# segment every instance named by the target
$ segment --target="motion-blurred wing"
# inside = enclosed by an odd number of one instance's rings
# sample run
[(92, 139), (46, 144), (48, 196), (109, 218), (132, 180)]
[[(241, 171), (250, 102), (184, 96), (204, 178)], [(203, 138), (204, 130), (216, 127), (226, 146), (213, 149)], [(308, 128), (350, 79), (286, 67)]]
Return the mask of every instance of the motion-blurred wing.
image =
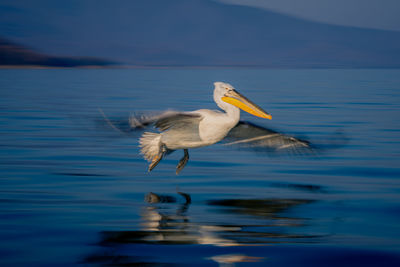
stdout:
[(99, 109), (99, 111), (102, 116), (102, 118), (98, 120), (101, 124), (107, 125), (120, 132), (125, 133), (129, 133), (155, 126), (155, 124), (158, 120), (179, 113), (177, 112), (171, 111), (157, 112), (135, 113), (132, 114), (127, 117), (109, 117), (104, 113), (102, 109)]
[(203, 118), (203, 116), (197, 113), (189, 112), (187, 113), (182, 113), (170, 114), (162, 116), (155, 122), (155, 127), (161, 131), (166, 131), (167, 133), (163, 135), (163, 140), (171, 145), (172, 144), (178, 145), (183, 143), (186, 144), (203, 142), (199, 135), (199, 126), (200, 122)]
[(112, 118), (107, 117), (101, 109), (99, 111), (103, 117), (101, 121), (111, 127), (120, 132), (125, 133), (130, 133), (142, 130), (149, 128), (154, 127), (160, 130), (160, 131), (171, 130), (194, 128), (198, 129), (198, 125), (202, 117), (200, 114), (193, 112), (179, 112), (175, 111), (153, 112), (139, 113), (131, 114), (128, 119), (124, 119)]
[(155, 126), (156, 122), (160, 120), (165, 119), (169, 117), (173, 117), (178, 114), (179, 114), (179, 112), (173, 111), (166, 111), (162, 112), (156, 112), (138, 113), (132, 114), (129, 118), (129, 125), (131, 129), (131, 130), (147, 128), (148, 127)]
[(184, 129), (188, 127), (196, 127), (198, 132), (198, 126), (202, 118), (203, 117), (199, 114), (195, 113), (182, 113), (176, 112), (178, 113), (173, 113), (161, 115), (155, 122), (155, 127), (157, 127), (160, 131), (164, 131), (170, 129)]
[(247, 122), (240, 121), (229, 133), (224, 140), (224, 145), (233, 146), (245, 147), (264, 152), (279, 152), (298, 153), (300, 154), (313, 152), (313, 150), (309, 142), (287, 135)]

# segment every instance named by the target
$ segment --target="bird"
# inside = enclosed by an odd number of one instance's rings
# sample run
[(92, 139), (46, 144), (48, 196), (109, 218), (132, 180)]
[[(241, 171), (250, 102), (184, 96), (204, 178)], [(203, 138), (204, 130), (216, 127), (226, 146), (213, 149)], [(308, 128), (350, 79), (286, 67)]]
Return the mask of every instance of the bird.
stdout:
[[(316, 155), (317, 151), (321, 151), (321, 144), (317, 146), (309, 141), (291, 136), (250, 122), (240, 120), (240, 109), (258, 117), (266, 119), (272, 119), (271, 115), (239, 93), (232, 85), (222, 82), (215, 82), (213, 98), (220, 110), (214, 110), (202, 109), (190, 112), (182, 112), (169, 110), (161, 112), (136, 112), (129, 116), (128, 120), (121, 118), (109, 119), (100, 107), (99, 109), (102, 119), (98, 122), (119, 132), (124, 135), (128, 135), (142, 133), (139, 142), (140, 152), (149, 163), (148, 172), (152, 171), (165, 156), (177, 150), (182, 149), (184, 153), (176, 168), (176, 174), (180, 173), (190, 159), (188, 149), (210, 145), (220, 142), (223, 146), (237, 147), (266, 154)], [(143, 132), (153, 126), (159, 132)]]
[(218, 110), (201, 109), (189, 112), (167, 112), (158, 117), (155, 123), (155, 127), (161, 132), (144, 132), (139, 141), (141, 152), (145, 159), (150, 162), (148, 169), (149, 172), (153, 170), (165, 155), (177, 150), (182, 149), (184, 153), (176, 168), (176, 175), (185, 167), (189, 159), (189, 154), (188, 149), (208, 146), (216, 143), (225, 138), (232, 128), (238, 124), (240, 119), (240, 110), (245, 111), (255, 116), (267, 119), (272, 119), (271, 115), (255, 104), (240, 93), (230, 84), (223, 82), (215, 82), (213, 96), (215, 102), (222, 111)]

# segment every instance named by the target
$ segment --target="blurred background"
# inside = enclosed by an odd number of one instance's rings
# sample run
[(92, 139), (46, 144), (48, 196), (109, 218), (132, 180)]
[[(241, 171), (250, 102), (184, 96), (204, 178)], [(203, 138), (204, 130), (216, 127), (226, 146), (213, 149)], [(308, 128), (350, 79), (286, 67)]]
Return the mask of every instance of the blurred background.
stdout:
[[(0, 0), (0, 266), (7, 266), (285, 266), (400, 266), (400, 29), (400, 1), (338, 0), (142, 0), (129, 1), (83, 0), (58, 1), (50, 0)], [(270, 122), (242, 112), (241, 119), (264, 129), (269, 129), (310, 142), (313, 153), (279, 153), (261, 148), (229, 145), (224, 142), (190, 151), (190, 160), (178, 177), (174, 168), (182, 155), (181, 150), (168, 156), (150, 173), (146, 172), (148, 164), (139, 153), (138, 139), (144, 131), (157, 131), (153, 128), (139, 129), (131, 127), (130, 119), (170, 109), (188, 111), (205, 108), (216, 109), (212, 94), (214, 81), (228, 82), (274, 117)]]
[(398, 15), (399, 3), (394, 0), (372, 1), (352, 0), (328, 1), (307, 0), (300, 2), (287, 0), (283, 1), (273, 0), (178, 0), (120, 1), (114, 2), (106, 0), (64, 1), (39, 0), (34, 2), (27, 0), (14, 1), (9, 0), (1, 0), (0, 5), (0, 65), (82, 66), (223, 66), (227, 67), (236, 66), (290, 68), (399, 68), (400, 56), (400, 19)]

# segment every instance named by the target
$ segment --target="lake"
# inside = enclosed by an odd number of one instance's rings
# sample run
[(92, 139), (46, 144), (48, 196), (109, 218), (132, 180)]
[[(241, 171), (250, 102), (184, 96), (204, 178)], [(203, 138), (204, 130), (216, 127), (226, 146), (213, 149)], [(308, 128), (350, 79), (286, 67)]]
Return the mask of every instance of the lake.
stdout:
[[(1, 69), (0, 75), (0, 265), (5, 266), (133, 265), (139, 266), (313, 266), (400, 266), (400, 70), (307, 70), (214, 69)], [(181, 150), (169, 155), (150, 173), (146, 172), (148, 164), (139, 154), (138, 139), (143, 131), (119, 132), (105, 122), (100, 110), (112, 121), (127, 121), (131, 115), (172, 109), (189, 111), (204, 108), (216, 109), (212, 96), (214, 81), (227, 81), (272, 115), (271, 121), (241, 113), (244, 120), (310, 141), (317, 149), (316, 153), (303, 155), (275, 154), (232, 147), (221, 144), (190, 150), (190, 160), (179, 176), (175, 175), (175, 167), (182, 154)], [(191, 195), (190, 204), (185, 198), (185, 194)], [(155, 196), (162, 201), (148, 201)]]

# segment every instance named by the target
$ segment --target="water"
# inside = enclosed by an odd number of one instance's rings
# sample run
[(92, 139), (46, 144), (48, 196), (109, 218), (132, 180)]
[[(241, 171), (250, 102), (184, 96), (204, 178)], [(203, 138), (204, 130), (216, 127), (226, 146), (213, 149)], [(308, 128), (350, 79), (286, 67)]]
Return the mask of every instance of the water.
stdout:
[[(2, 266), (13, 265), (67, 266), (72, 264), (93, 265), (148, 265), (273, 266), (400, 266), (400, 148), (399, 144), (400, 122), (400, 70), (283, 70), (211, 69), (207, 70), (129, 69), (90, 70), (80, 69), (38, 69), (34, 70), (0, 70), (0, 262)], [(321, 148), (317, 155), (277, 156), (249, 150), (237, 149), (219, 144), (190, 151), (191, 160), (179, 176), (175, 176), (175, 166), (183, 153), (177, 152), (167, 157), (150, 173), (146, 172), (147, 164), (138, 154), (137, 139), (141, 132), (122, 134), (105, 123), (99, 111), (99, 107), (111, 118), (128, 118), (132, 112), (164, 110), (172, 107), (179, 110), (193, 110), (201, 108), (216, 108), (211, 96), (213, 81), (227, 81), (274, 116), (270, 122), (243, 113), (242, 119), (309, 140)], [(169, 201), (162, 203), (147, 203), (144, 197), (152, 192)], [(178, 191), (190, 194), (192, 202), (188, 204)]]

